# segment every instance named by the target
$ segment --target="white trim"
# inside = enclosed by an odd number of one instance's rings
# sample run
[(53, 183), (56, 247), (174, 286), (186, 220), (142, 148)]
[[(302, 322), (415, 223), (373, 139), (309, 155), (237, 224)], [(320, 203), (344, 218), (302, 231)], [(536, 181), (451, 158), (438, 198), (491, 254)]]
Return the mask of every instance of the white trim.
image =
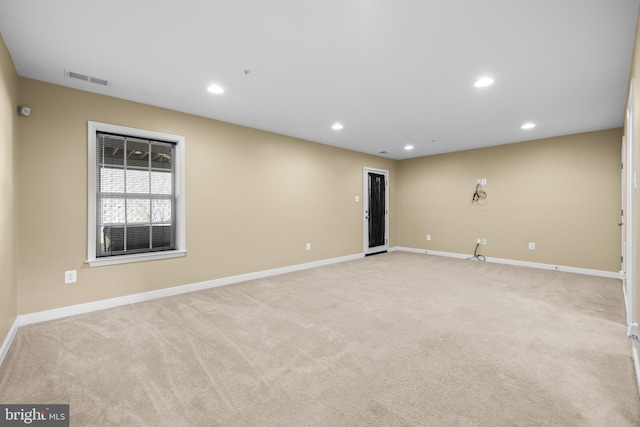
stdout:
[[(516, 260), (488, 257), (486, 257), (486, 262), (526, 267), (549, 270), (596, 276), (607, 278), (620, 279), (620, 273), (607, 271), (549, 264)], [(472, 254), (467, 254), (455, 253), (403, 247), (396, 247), (393, 251), (400, 251), (441, 256), (462, 259), (467, 259), (473, 256)]]
[(638, 390), (639, 396), (640, 394), (640, 357), (638, 351), (637, 346), (633, 341), (632, 343), (632, 357), (635, 371)]
[(627, 133), (624, 137), (626, 161), (623, 166), (627, 169), (622, 173), (625, 179), (625, 192), (623, 199), (627, 205), (624, 208), (623, 222), (624, 232), (627, 234), (623, 238), (626, 244), (626, 248), (622, 254), (625, 260), (625, 268), (626, 272), (625, 279), (626, 290), (625, 297), (625, 305), (627, 317), (627, 325), (637, 321), (636, 316), (636, 281), (637, 277), (636, 270), (636, 241), (635, 196), (637, 184), (636, 181), (636, 161), (635, 100), (635, 78), (631, 78), (628, 100), (626, 111)]
[(93, 260), (84, 261), (92, 267), (139, 262), (180, 257), (186, 256), (187, 251), (162, 251), (163, 252), (140, 253), (142, 254), (124, 255), (116, 257), (97, 258)]
[[(97, 122), (88, 121), (88, 187), (88, 223), (87, 260), (85, 261), (90, 267), (180, 257), (186, 255), (185, 210), (185, 179), (186, 175), (185, 164), (185, 136), (176, 135)], [(176, 143), (175, 175), (176, 183), (175, 193), (176, 197), (176, 241), (177, 249), (173, 251), (159, 252), (111, 257), (107, 260), (96, 257), (96, 178), (96, 131), (109, 132)]]
[(621, 238), (621, 263), (620, 276), (625, 306), (626, 324), (629, 325), (631, 323), (630, 310), (629, 306), (630, 302), (627, 296), (627, 264), (628, 260), (627, 249), (626, 219), (624, 213), (627, 209), (626, 201), (627, 197), (627, 192), (626, 187), (627, 177), (626, 162), (627, 164), (626, 153), (626, 138), (623, 134), (621, 144), (621, 207), (620, 222), (617, 224), (620, 226)]
[(19, 317), (17, 317), (11, 327), (0, 349), (0, 366), (1, 366), (14, 340), (19, 328), (20, 324)]
[(306, 263), (234, 276), (185, 285), (136, 294), (54, 309), (22, 315), (18, 317), (20, 326), (52, 320), (136, 303), (203, 290), (226, 285), (278, 275), (363, 258), (363, 253)]

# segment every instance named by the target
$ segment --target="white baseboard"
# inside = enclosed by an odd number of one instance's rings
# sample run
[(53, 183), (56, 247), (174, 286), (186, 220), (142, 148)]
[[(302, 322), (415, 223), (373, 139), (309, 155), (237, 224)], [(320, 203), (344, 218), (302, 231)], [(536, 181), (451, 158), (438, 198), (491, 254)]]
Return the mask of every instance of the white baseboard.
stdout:
[(19, 326), (42, 322), (126, 305), (136, 303), (212, 288), (257, 279), (338, 263), (363, 258), (364, 254), (355, 254), (346, 256), (328, 259), (273, 269), (212, 280), (130, 295), (92, 302), (21, 315), (17, 319)]
[[(557, 271), (588, 275), (616, 279), (620, 279), (620, 273), (600, 270), (580, 268), (574, 267), (540, 263), (489, 257), (484, 260), (487, 262), (526, 267)], [(429, 250), (404, 247), (394, 247), (393, 251), (401, 251), (424, 254), (448, 257), (462, 259), (467, 259), (473, 256), (472, 254), (464, 254)]]
[(634, 342), (632, 342), (632, 357), (635, 370), (636, 377), (639, 396), (640, 394), (640, 359), (637, 347), (639, 346)]
[(9, 331), (0, 349), (0, 366), (1, 366), (14, 340), (19, 328), (19, 318), (16, 318)]

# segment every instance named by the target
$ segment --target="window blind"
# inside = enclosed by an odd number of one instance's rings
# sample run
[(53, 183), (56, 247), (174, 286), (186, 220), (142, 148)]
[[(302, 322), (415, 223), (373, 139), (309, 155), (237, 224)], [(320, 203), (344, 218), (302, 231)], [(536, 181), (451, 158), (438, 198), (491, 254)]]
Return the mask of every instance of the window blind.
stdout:
[(176, 249), (176, 227), (175, 152), (177, 146), (173, 143), (97, 131), (96, 136), (96, 257), (102, 257)]

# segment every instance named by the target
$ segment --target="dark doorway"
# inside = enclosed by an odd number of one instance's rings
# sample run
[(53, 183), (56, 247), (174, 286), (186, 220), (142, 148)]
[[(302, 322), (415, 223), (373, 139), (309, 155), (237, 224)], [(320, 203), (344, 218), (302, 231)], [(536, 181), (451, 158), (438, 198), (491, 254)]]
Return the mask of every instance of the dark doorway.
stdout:
[(383, 174), (372, 172), (368, 172), (368, 210), (367, 214), (368, 220), (368, 249), (380, 248), (384, 252), (386, 248), (386, 178)]

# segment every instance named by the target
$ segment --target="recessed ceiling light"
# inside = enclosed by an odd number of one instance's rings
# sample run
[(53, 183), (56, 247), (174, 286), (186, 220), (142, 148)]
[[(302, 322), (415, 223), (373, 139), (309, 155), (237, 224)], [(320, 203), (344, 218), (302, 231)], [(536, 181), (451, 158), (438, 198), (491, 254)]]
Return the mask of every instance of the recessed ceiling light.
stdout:
[(474, 83), (474, 86), (479, 88), (488, 86), (494, 83), (494, 79), (493, 79), (489, 77), (483, 77), (479, 79)]
[(535, 127), (537, 125), (534, 123), (529, 122), (524, 124), (521, 127), (521, 129), (531, 129)]
[(215, 94), (220, 94), (224, 93), (224, 89), (220, 86), (216, 84), (213, 84), (207, 88), (208, 91)]
[(408, 151), (415, 149), (414, 148), (414, 146), (412, 145), (407, 145), (403, 148)]
[(332, 129), (337, 130), (339, 130), (343, 129), (344, 126), (340, 123), (335, 123), (332, 125)]

